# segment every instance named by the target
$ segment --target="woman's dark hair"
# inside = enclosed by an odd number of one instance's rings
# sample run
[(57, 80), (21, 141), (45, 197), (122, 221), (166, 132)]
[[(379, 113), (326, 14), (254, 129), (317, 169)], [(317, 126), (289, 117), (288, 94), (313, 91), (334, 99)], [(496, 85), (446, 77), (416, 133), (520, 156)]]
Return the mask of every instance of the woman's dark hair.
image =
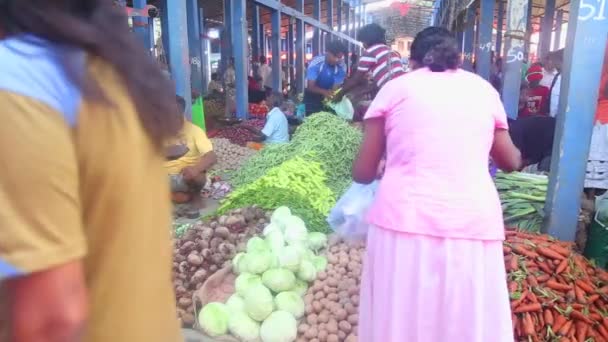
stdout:
[[(172, 82), (162, 73), (158, 64), (145, 50), (130, 31), (124, 9), (107, 0), (0, 0), (0, 31), (7, 36), (23, 33), (28, 33), (58, 44), (70, 45), (82, 49), (92, 56), (97, 56), (112, 66), (122, 78), (139, 114), (140, 121), (153, 142), (159, 147), (165, 139), (174, 135), (181, 129), (182, 121), (175, 115), (176, 107)], [(112, 102), (111, 98), (106, 98), (99, 85), (91, 77), (79, 76), (68, 65), (64, 65), (73, 82), (81, 87), (84, 95), (88, 100)]]
[(447, 29), (439, 27), (428, 27), (416, 35), (411, 47), (411, 59), (421, 65), (427, 66), (434, 72), (440, 72), (452, 69), (458, 69), (460, 62), (460, 53), (456, 41)]
[(337, 40), (335, 40), (327, 42), (326, 47), (326, 51), (331, 53), (334, 55), (343, 54), (347, 54), (348, 50), (346, 46), (341, 42)]
[(371, 46), (379, 44), (386, 44), (385, 32), (386, 32), (384, 28), (377, 24), (373, 23), (364, 26), (359, 30), (357, 35), (357, 39), (367, 46)]

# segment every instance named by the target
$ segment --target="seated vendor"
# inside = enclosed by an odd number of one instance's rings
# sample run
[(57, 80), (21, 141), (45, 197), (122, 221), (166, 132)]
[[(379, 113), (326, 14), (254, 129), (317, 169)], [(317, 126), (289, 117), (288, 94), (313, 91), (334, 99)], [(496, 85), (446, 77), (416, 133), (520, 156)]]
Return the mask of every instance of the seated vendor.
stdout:
[[(285, 113), (288, 112), (293, 113), (293, 103), (287, 102), (283, 102), (280, 98), (280, 96), (273, 96), (269, 102), (273, 105), (273, 109), (267, 114), (265, 124), (262, 130), (249, 126), (242, 126), (257, 135), (253, 140), (257, 143), (271, 144), (276, 143), (285, 143), (289, 142), (289, 126), (287, 117)], [(250, 144), (250, 147), (257, 148), (262, 146), (259, 144)]]
[[(216, 163), (217, 158), (213, 150), (212, 145), (205, 132), (199, 127), (184, 119), (184, 125), (179, 135), (172, 141), (168, 142), (167, 147), (167, 161), (165, 165), (169, 175), (170, 179), (172, 198), (175, 203), (185, 203), (194, 200), (200, 200), (200, 192), (206, 181), (206, 172)], [(177, 100), (182, 118), (186, 107), (184, 99), (178, 96)]]

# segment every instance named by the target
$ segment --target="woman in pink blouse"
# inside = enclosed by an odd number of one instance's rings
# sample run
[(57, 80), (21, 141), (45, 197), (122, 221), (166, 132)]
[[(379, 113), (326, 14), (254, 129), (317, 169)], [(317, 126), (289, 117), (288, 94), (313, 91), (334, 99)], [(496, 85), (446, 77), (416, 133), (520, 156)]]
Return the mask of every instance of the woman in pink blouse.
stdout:
[(488, 155), (502, 170), (511, 171), (521, 168), (521, 156), (509, 137), (506, 115), (498, 94), (491, 84), (474, 74), (459, 69), (460, 57), (456, 42), (448, 30), (431, 26), (418, 34), (412, 45), (411, 62), (415, 64), (416, 71), (391, 81), (381, 89), (365, 116), (365, 136), (352, 173), (354, 180), (361, 183), (373, 182), (380, 160), (386, 153), (386, 167), (375, 200), (368, 214), (370, 226), (361, 293), (359, 340), (367, 342), (489, 342), (513, 342), (513, 334), (502, 248), (504, 232), (500, 202), (487, 167)]

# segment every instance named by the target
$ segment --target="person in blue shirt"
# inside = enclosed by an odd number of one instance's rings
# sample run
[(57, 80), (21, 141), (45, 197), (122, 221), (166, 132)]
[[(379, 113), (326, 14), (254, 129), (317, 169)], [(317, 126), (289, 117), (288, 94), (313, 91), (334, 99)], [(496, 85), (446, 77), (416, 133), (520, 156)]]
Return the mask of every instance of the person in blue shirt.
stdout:
[(253, 141), (260, 143), (268, 144), (285, 143), (289, 142), (289, 124), (285, 112), (293, 112), (293, 104), (290, 104), (281, 100), (280, 95), (276, 95), (271, 98), (269, 102), (273, 107), (267, 115), (265, 124), (261, 131), (254, 127), (248, 126), (242, 126), (252, 132), (256, 135)]
[(335, 89), (339, 88), (344, 82), (346, 75), (346, 66), (344, 62), (344, 57), (347, 53), (347, 48), (341, 41), (331, 41), (326, 44), (326, 50), (325, 55), (318, 56), (311, 60), (308, 66), (306, 75), (307, 81), (307, 88), (305, 89), (303, 102), (305, 103), (306, 116), (323, 110), (323, 99), (332, 97)]

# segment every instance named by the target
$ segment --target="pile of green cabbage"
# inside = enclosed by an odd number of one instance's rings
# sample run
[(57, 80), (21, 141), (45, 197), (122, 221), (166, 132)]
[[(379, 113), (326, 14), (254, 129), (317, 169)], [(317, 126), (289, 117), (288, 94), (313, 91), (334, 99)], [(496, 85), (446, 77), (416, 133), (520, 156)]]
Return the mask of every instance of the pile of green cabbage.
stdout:
[(246, 252), (237, 254), (232, 261), (233, 270), (238, 276), (235, 281), (235, 293), (225, 303), (213, 302), (204, 306), (198, 316), (199, 324), (206, 334), (213, 337), (230, 334), (241, 341), (291, 342), (296, 340), (297, 330), (297, 321), (305, 314), (305, 304), (303, 298), (310, 283), (316, 279), (317, 273), (326, 270), (328, 260), (317, 254), (327, 246), (327, 236), (322, 233), (308, 231), (303, 220), (292, 214), (288, 207), (280, 207), (273, 212), (270, 224), (263, 230), (263, 236), (252, 237), (248, 242)]

